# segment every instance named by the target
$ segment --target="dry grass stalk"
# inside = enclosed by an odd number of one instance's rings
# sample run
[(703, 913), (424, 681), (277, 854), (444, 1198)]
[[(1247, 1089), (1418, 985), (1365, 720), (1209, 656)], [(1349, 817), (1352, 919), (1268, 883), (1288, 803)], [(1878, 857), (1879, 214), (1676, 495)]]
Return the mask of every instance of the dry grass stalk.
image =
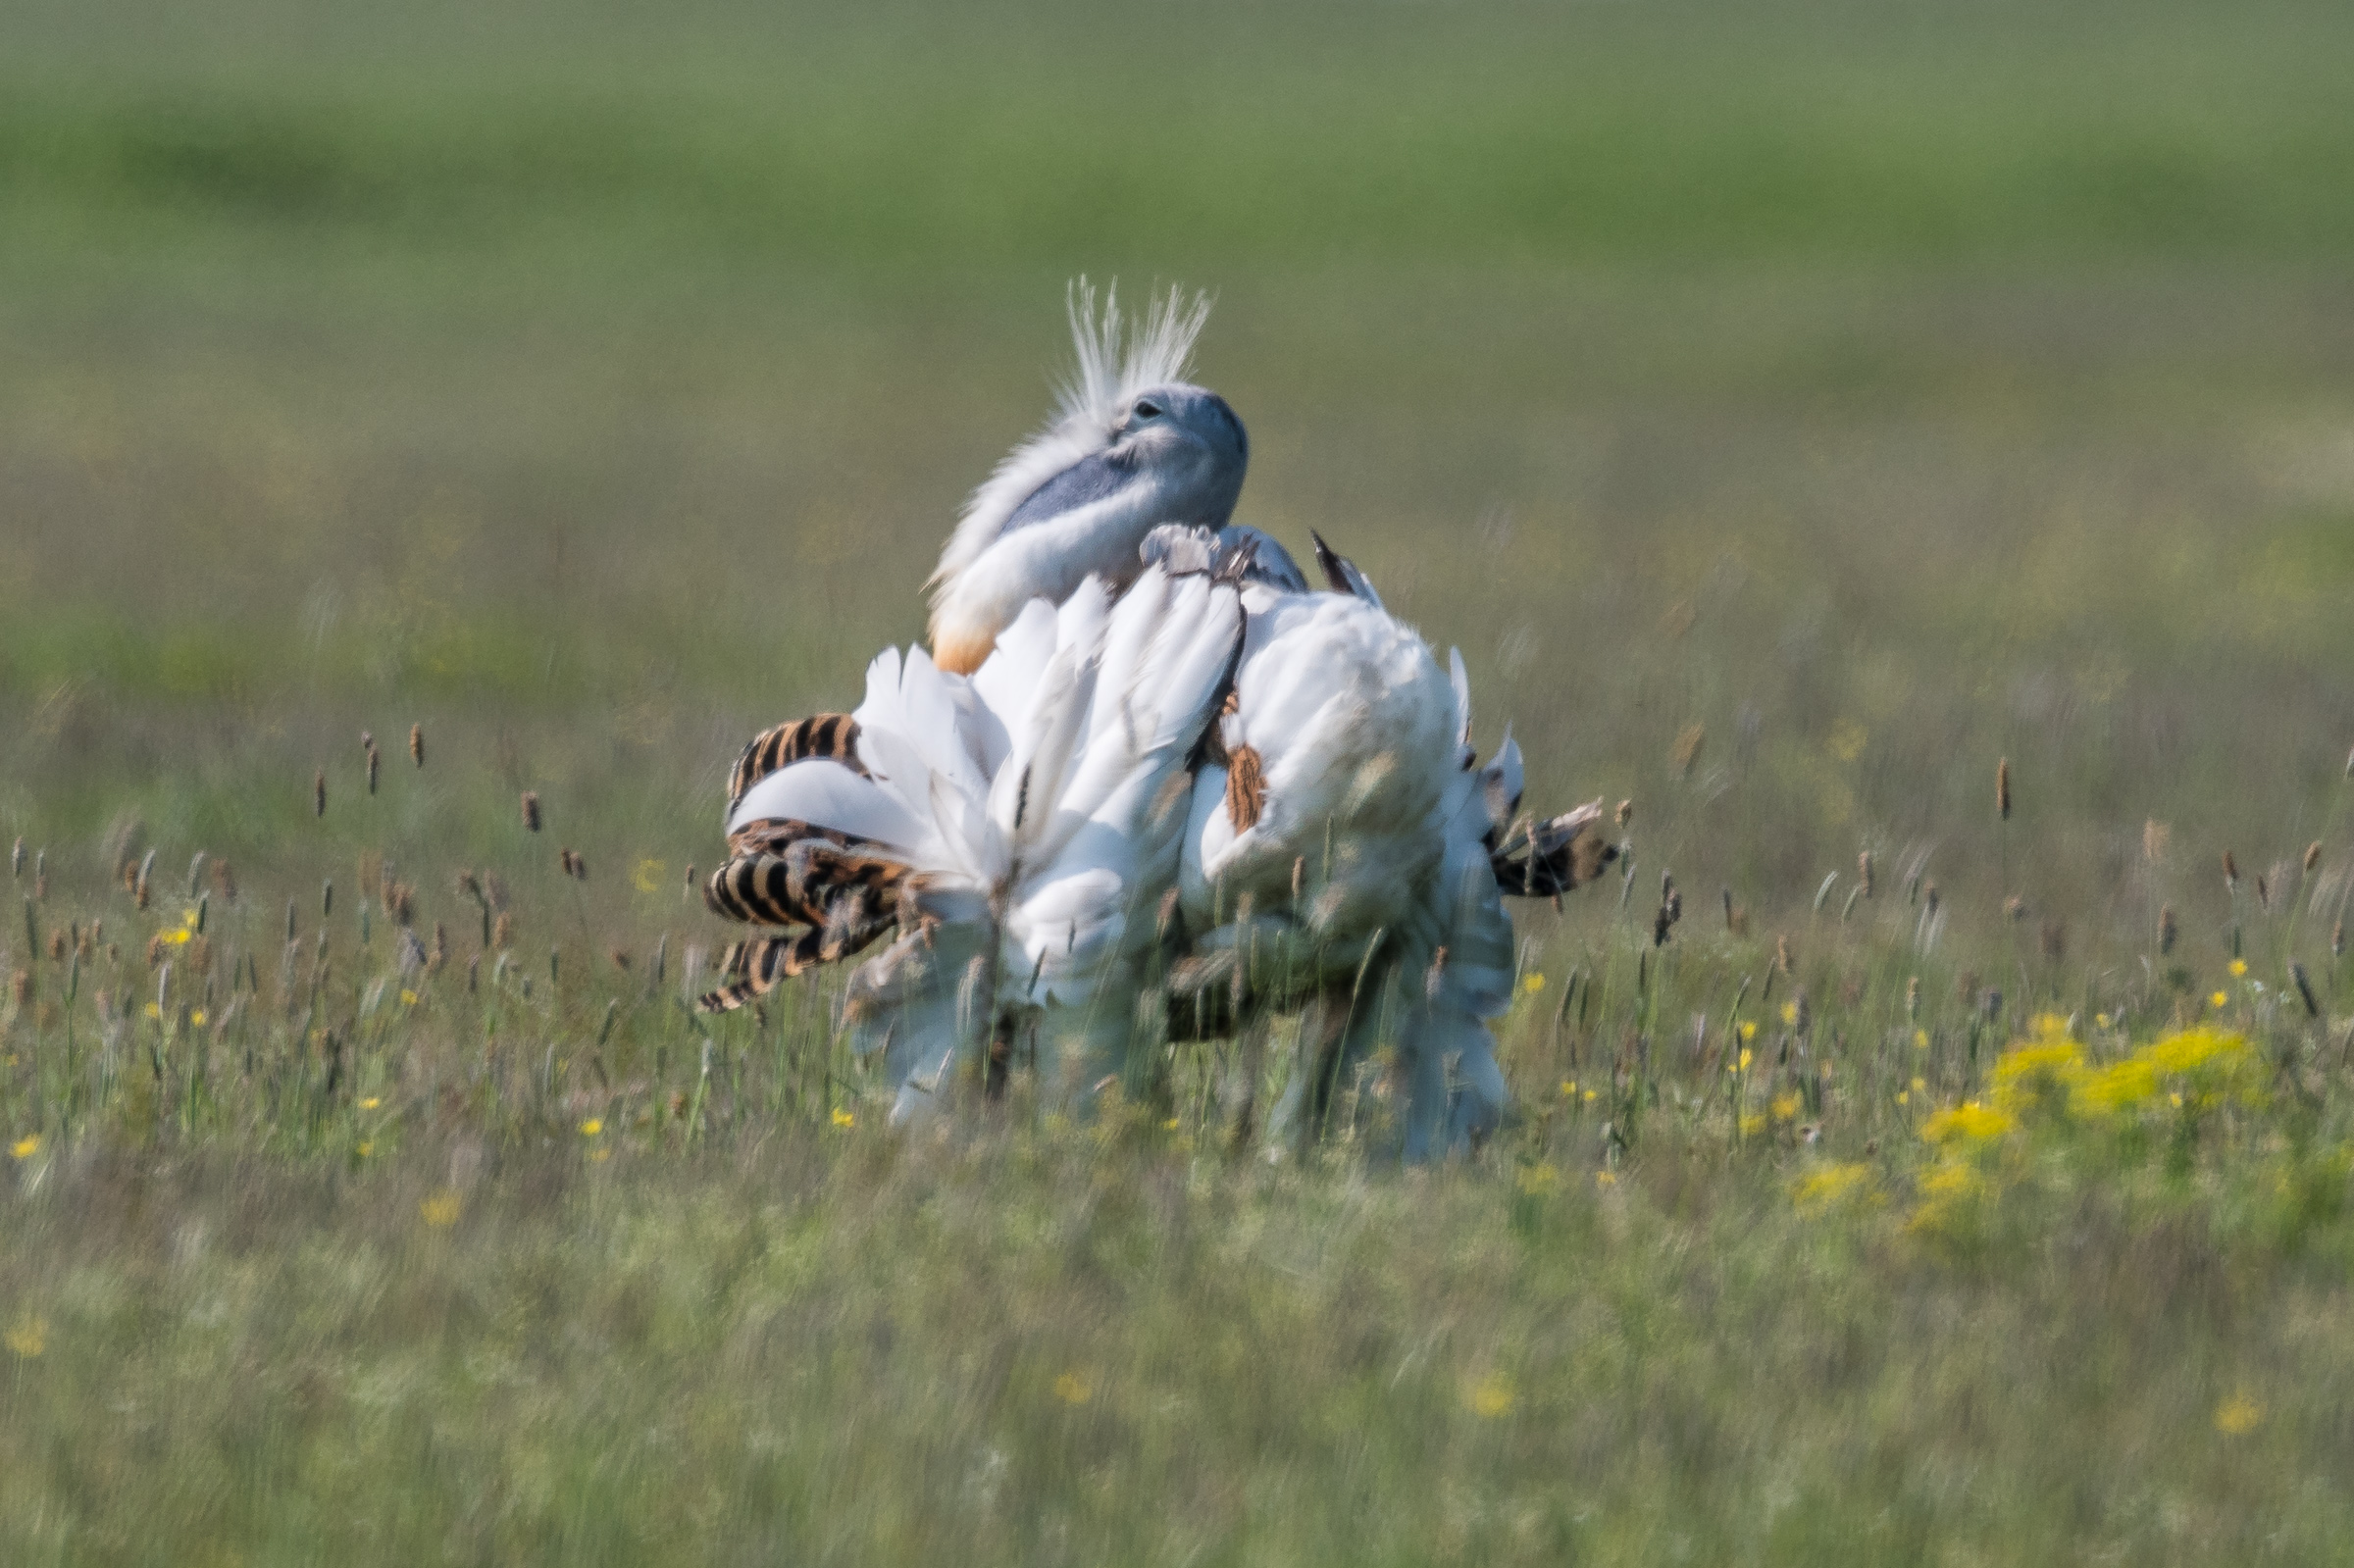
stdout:
[(378, 793), (381, 760), (381, 754), (371, 739), (365, 750), (365, 764), (367, 787), (368, 793), (373, 797)]
[(2310, 843), (2303, 858), (2302, 866), (2303, 874), (2309, 877), (2317, 870), (2321, 860), (2323, 847), (2321, 840), (2317, 839)]
[(408, 748), (414, 765), (421, 768), (424, 764), (425, 754), (421, 724), (413, 724), (408, 735)]
[(2011, 767), (2008, 757), (2002, 757), (1998, 762), (1996, 788), (1999, 819), (2008, 821), (2012, 813), (2013, 803), (2011, 781)]
[(2160, 823), (2154, 819), (2145, 819), (2142, 839), (2142, 844), (2145, 861), (2154, 864), (2164, 860), (2169, 847), (2171, 836), (2170, 825)]
[(1678, 778), (1689, 777), (1705, 744), (1705, 729), (1696, 723), (1685, 728), (1678, 735), (1672, 748), (1671, 757)]
[(1874, 881), (1873, 876), (1874, 865), (1871, 852), (1867, 850), (1860, 853), (1858, 861), (1858, 869), (1861, 896), (1867, 899), (1873, 897)]
[(541, 831), (541, 813), (539, 799), (536, 792), (526, 790), (521, 797), (521, 808), (524, 825), (529, 832), (536, 833)]
[(313, 790), (314, 816), (323, 819), (327, 806), (327, 784), (323, 767), (315, 771)]
[(511, 913), (501, 910), (494, 923), (492, 943), (494, 950), (503, 952), (511, 946), (513, 931), (513, 919)]
[(1793, 972), (1793, 958), (1790, 943), (1786, 935), (1777, 935), (1775, 956), (1775, 970), (1785, 976)]

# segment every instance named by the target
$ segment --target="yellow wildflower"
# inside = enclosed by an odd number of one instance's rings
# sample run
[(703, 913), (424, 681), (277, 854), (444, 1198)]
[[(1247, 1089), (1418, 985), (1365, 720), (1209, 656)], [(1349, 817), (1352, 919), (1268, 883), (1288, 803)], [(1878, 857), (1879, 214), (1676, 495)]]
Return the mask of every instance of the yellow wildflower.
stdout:
[(371, 1096), (362, 1099), (359, 1103), (360, 1109), (367, 1111), (378, 1109), (382, 1102), (380, 1097)]
[(2220, 989), (2211, 993), (2209, 1000), (2213, 1007), (2220, 1010), (2226, 1006), (2228, 998), (2226, 992)]
[(584, 1137), (594, 1138), (600, 1135), (604, 1128), (602, 1119), (592, 1117), (580, 1122), (579, 1131)]
[(1943, 1142), (1956, 1138), (1971, 1142), (1986, 1142), (2002, 1137), (2016, 1126), (2015, 1118), (2003, 1112), (1973, 1100), (1938, 1113), (1921, 1125), (1922, 1137), (1933, 1142)]
[(660, 890), (667, 873), (667, 862), (650, 857), (640, 859), (636, 865), (633, 876), (634, 885), (640, 892), (651, 893)]
[(1542, 990), (1546, 984), (1546, 977), (1541, 973), (1531, 973), (1524, 979), (1523, 987), (1527, 993), (1532, 994)]
[(399, 1000), (402, 1006), (415, 1006), (419, 999), (418, 993), (411, 989), (403, 988), (399, 993)]
[[(1739, 1037), (1745, 1043), (1754, 1040), (1757, 1033), (1757, 1024), (1753, 1021), (1744, 1021), (1739, 1028)], [(1745, 1050), (1743, 1054), (1745, 1059), (1748, 1054)]]
[(1913, 1037), (1913, 1044), (1917, 1050), (1925, 1050), (1929, 1044), (1929, 1036), (1925, 1030), (1917, 1028)]
[(2095, 1021), (2098, 1028), (2105, 1030), (2111, 1026), (2111, 1016), (2105, 1012), (2096, 1013)]
[(1753, 1136), (1764, 1131), (1766, 1124), (1766, 1117), (1762, 1113), (1745, 1113), (1739, 1116), (1739, 1132), (1744, 1136)]
[(147, 1002), (144, 1008), (144, 1017), (160, 1020), (161, 1014), (159, 1004), (152, 1002)]
[(831, 1121), (836, 1128), (848, 1129), (855, 1125), (854, 1113), (844, 1108), (837, 1107), (831, 1112)]
[(1564, 1097), (1574, 1097), (1577, 1092), (1577, 1083), (1573, 1080), (1563, 1080), (1560, 1087), (1560, 1092)]
[(1795, 1027), (1798, 1019), (1798, 1011), (1797, 1002), (1793, 1000), (1784, 1004), (1781, 1010), (1781, 1017), (1783, 1024), (1787, 1027)]
[(21, 1161), (29, 1158), (37, 1152), (42, 1140), (38, 1134), (31, 1134), (14, 1142), (11, 1146), (11, 1153), (14, 1158)]
[(191, 931), (198, 925), (200, 918), (200, 911), (194, 906), (188, 906), (183, 909), (181, 920), (182, 927)]
[(1056, 1378), (1052, 1388), (1054, 1397), (1064, 1403), (1075, 1406), (1087, 1404), (1093, 1398), (1093, 1390), (1090, 1384), (1076, 1372), (1065, 1372)]
[(1815, 1171), (1793, 1184), (1792, 1194), (1795, 1207), (1801, 1215), (1817, 1216), (1868, 1189), (1871, 1174), (1868, 1166), (1860, 1162), (1831, 1164)]
[(359, 1157), (364, 1159), (370, 1157), (374, 1151), (374, 1144), (372, 1140), (361, 1140), (356, 1145), (356, 1152)]
[(1467, 1391), (1466, 1399), (1474, 1413), (1483, 1419), (1497, 1419), (1509, 1413), (1515, 1403), (1515, 1394), (1509, 1382), (1500, 1375), (1492, 1373)]
[(2158, 1090), (2158, 1073), (2145, 1052), (2137, 1052), (2133, 1057), (2113, 1064), (2089, 1075), (2078, 1087), (2077, 1096), (2089, 1110), (2102, 1111), (2129, 1109), (2145, 1101)]
[(1591, 1088), (1583, 1090), (1582, 1098), (1585, 1103), (1592, 1103), (1598, 1096), (1598, 1091)]
[(194, 934), (192, 927), (182, 927), (178, 929), (166, 931), (159, 934), (159, 940), (169, 945), (179, 946), (185, 945), (192, 940)]
[(1606, 1169), (1596, 1172), (1596, 1179), (1598, 1188), (1611, 1188), (1617, 1185), (1617, 1178), (1614, 1172)]
[(2245, 1435), (2261, 1425), (2266, 1413), (2263, 1405), (2242, 1390), (2234, 1393), (2220, 1403), (2213, 1418), (2216, 1428), (2226, 1435), (2235, 1436)]
[(2233, 958), (2227, 966), (2228, 972), (2233, 979), (2244, 978), (2249, 968), (2243, 959)]
[(1165, 1120), (1161, 1125), (1163, 1131), (1176, 1131), (1180, 1126), (1180, 1118), (1172, 1117)]
[(1770, 1103), (1769, 1110), (1774, 1121), (1786, 1121), (1794, 1119), (1803, 1104), (1801, 1096), (1796, 1091), (1789, 1091), (1775, 1097)]
[(1899, 1090), (1895, 1097), (1895, 1101), (1899, 1106), (1908, 1104), (1911, 1096), (1909, 1090)]
[(1516, 1185), (1522, 1193), (1532, 1196), (1540, 1196), (1555, 1190), (1560, 1187), (1560, 1174), (1556, 1167), (1548, 1162), (1521, 1167), (1516, 1179)]
[(420, 1205), (421, 1217), (427, 1225), (436, 1228), (447, 1228), (454, 1225), (461, 1213), (462, 1201), (456, 1190), (441, 1189), (427, 1198)]
[[(1736, 1070), (1745, 1072), (1750, 1068), (1754, 1059), (1753, 1052), (1745, 1047), (1739, 1054)], [(1754, 1031), (1754, 1026), (1749, 1027)]]
[(44, 1353), (48, 1327), (43, 1318), (29, 1313), (20, 1317), (17, 1323), (4, 1336), (6, 1346), (19, 1357), (28, 1359), (36, 1357)]
[(191, 1014), (191, 1022), (193, 1026), (201, 1027), (206, 1024), (208, 1017), (206, 1010), (200, 1008), (194, 1010)]
[(1909, 1087), (1914, 1092), (1924, 1092), (1927, 1087), (1924, 1078), (1915, 1077), (1911, 1082)]
[(2160, 1072), (2171, 1074), (2187, 1073), (2213, 1062), (2236, 1066), (2249, 1049), (2247, 1041), (2239, 1035), (2211, 1027), (2200, 1027), (2183, 1031), (2155, 1042), (2136, 1055), (2146, 1054)]

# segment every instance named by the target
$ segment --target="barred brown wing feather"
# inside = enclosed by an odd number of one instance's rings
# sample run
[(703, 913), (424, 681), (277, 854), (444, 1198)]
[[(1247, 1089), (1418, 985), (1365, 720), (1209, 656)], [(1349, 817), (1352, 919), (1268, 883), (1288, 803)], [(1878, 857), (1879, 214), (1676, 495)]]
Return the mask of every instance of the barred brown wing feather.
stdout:
[(731, 983), (698, 998), (697, 1009), (706, 1013), (721, 1013), (740, 1009), (766, 994), (782, 981), (799, 975), (819, 962), (818, 952), (823, 934), (813, 930), (786, 936), (754, 938), (735, 945), (726, 956), (725, 972), (734, 977)]
[(745, 748), (730, 774), (728, 803), (730, 814), (758, 782), (792, 763), (813, 758), (836, 761), (864, 777), (867, 771), (856, 755), (857, 723), (850, 714), (831, 713), (812, 716), (760, 733)]

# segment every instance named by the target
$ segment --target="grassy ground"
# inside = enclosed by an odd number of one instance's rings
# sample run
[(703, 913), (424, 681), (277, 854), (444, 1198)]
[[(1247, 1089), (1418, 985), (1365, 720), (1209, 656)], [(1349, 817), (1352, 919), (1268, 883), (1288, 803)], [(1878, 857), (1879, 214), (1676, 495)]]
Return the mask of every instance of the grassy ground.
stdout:
[[(0, 1553), (12, 1562), (725, 1559), (1129, 1561), (2319, 1559), (2346, 1554), (2349, 973), (2333, 936), (2347, 900), (2354, 430), (2342, 7), (1206, 7), (1176, 23), (868, 7), (850, 20), (697, 5), (651, 25), (591, 8), (32, 8), (0, 63), (0, 845), (26, 843), (1, 933)], [(736, 746), (760, 724), (850, 700), (873, 650), (920, 632), (919, 584), (961, 493), (1044, 412), (1070, 274), (1215, 287), (1202, 366), (1255, 437), (1244, 516), (1295, 543), (1321, 529), (1473, 675), (1483, 748), (1512, 722), (1543, 807), (1632, 797), (1632, 878), (1522, 912), (1524, 992), (1503, 1033), (1519, 1114), (1477, 1161), (1412, 1177), (1366, 1167), (1348, 1142), (1302, 1168), (1232, 1157), (1201, 1092), (1214, 1059), (1178, 1058), (1166, 1098), (1075, 1129), (1017, 1099), (944, 1144), (898, 1142), (829, 1030), (839, 976), (718, 1025), (685, 1007), (726, 931), (687, 896)], [(1685, 916), (1651, 946), (1663, 870)]]

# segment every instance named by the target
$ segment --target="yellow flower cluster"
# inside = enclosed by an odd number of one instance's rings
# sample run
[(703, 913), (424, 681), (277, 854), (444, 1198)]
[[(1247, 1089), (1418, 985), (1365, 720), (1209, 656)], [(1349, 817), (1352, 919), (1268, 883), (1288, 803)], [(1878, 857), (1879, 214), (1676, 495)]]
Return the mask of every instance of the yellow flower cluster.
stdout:
[(1871, 1195), (1871, 1170), (1865, 1162), (1832, 1163), (1810, 1173), (1793, 1184), (1791, 1189), (1794, 1205), (1800, 1214), (1811, 1217), (1825, 1213), (1853, 1199)]

